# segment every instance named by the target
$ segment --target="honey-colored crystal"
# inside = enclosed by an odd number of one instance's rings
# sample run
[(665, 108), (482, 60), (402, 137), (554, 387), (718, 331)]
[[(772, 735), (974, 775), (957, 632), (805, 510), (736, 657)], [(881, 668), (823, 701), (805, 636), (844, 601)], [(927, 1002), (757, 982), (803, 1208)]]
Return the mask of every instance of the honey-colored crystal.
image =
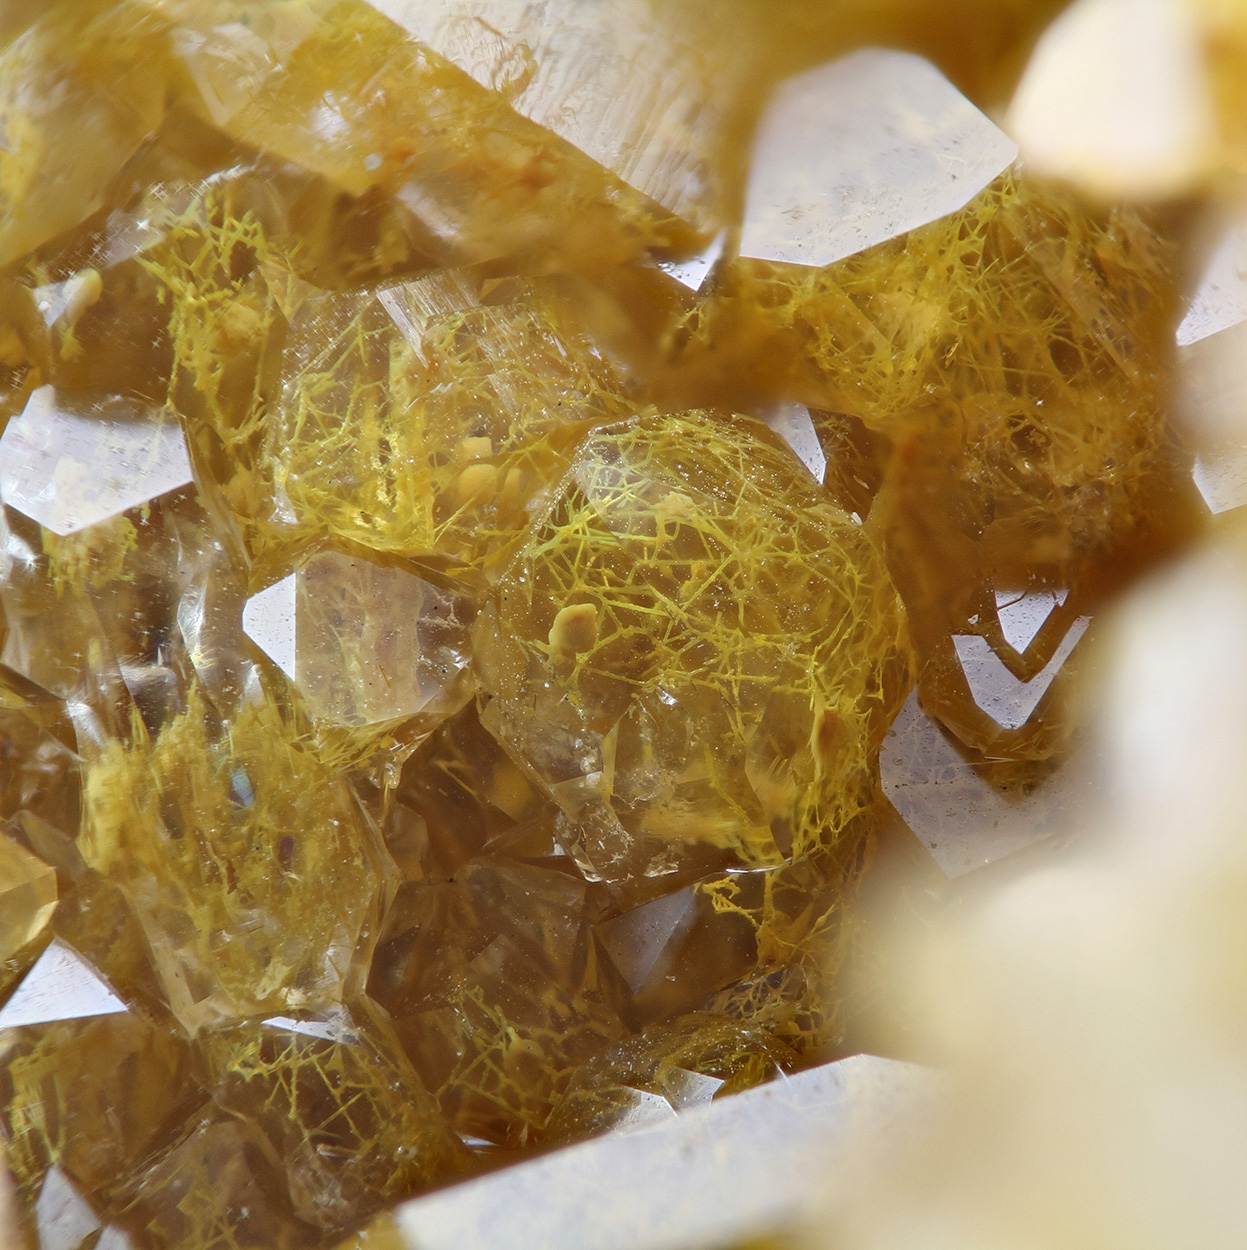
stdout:
[[(869, 799), (870, 762), (903, 672), (903, 624), (894, 595), (867, 536), (805, 479), (799, 465), (757, 424), (692, 415), (641, 418), (592, 433), (583, 443), (546, 514), (538, 519), (478, 620), (474, 642), (484, 700), (483, 722), (555, 797), (569, 826), (569, 848), (591, 878), (618, 881), (635, 874), (673, 872), (687, 847), (717, 848), (731, 863), (760, 866), (807, 855), (840, 836)], [(561, 615), (574, 608), (581, 614), (575, 628)]]
[(187, 709), (152, 737), (137, 723), (132, 743), (112, 742), (88, 766), (85, 777), (83, 851), (88, 866), (123, 883), (147, 936), (164, 992), (183, 1026), (193, 1033), (206, 1024), (273, 1011), (325, 1008), (338, 1002), (362, 973), (357, 961), (374, 933), (387, 882), (382, 852), (340, 779), (298, 744), (276, 708), (265, 701), (243, 707), (222, 737), (201, 695), (192, 688)]
[[(394, 1205), (436, 1186), (593, 1133), (658, 1123), (792, 1069), (872, 1043), (855, 987), (879, 955), (874, 889), (908, 914), (945, 887), (929, 857), (897, 888), (887, 858), (923, 859), (899, 810), (953, 874), (978, 855), (947, 832), (1050, 808), (1071, 726), (1068, 695), (1114, 590), (1198, 528), (1187, 457), (1168, 424), (1172, 339), (1190, 207), (1094, 205), (1028, 174), (992, 121), (1052, 0), (857, 4), (440, 0), (21, 0), (0, 14), (0, 1156), (18, 1191), (19, 1237), (40, 1250), (231, 1250), (398, 1245)], [(1227, 153), (1235, 152), (1241, 22), (1203, 7)], [(955, 778), (958, 812), (925, 821)], [(780, 104), (812, 105), (787, 137)]]

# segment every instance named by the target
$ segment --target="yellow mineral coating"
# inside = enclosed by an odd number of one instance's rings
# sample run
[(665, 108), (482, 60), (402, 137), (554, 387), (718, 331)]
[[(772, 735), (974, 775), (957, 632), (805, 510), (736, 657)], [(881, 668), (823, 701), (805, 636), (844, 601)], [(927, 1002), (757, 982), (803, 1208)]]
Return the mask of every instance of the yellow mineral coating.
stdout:
[[(727, 302), (737, 301), (757, 322), (782, 333), (797, 350), (793, 366), (812, 403), (832, 413), (850, 413), (894, 446), (897, 458), (937, 459), (956, 501), (955, 515), (923, 524), (947, 526), (972, 558), (1002, 567), (1036, 563), (1070, 572), (1142, 523), (1140, 502), (1173, 453), (1165, 422), (1165, 382), (1171, 350), (1171, 307), (1156, 296), (1164, 288), (1173, 250), (1145, 215), (1125, 209), (1092, 215), (1067, 193), (1006, 173), (962, 211), (822, 270), (745, 261)], [(911, 500), (893, 498), (885, 471), (884, 508), (899, 513)], [(910, 513), (877, 520), (881, 529), (916, 524)]]
[(374, 1013), (353, 1018), (341, 1013), (324, 1017), (274, 1018), (237, 1024), (205, 1036), (202, 1043), (218, 1104), (255, 1123), (284, 1167), (295, 1212), (314, 1227), (341, 1231), (365, 1219), (382, 1205), (420, 1189), (445, 1176), (457, 1162), (461, 1148), (388, 1029)]
[[(705, 842), (752, 866), (777, 865), (835, 842), (868, 800), (873, 753), (900, 686), (906, 645), (902, 615), (871, 541), (808, 480), (790, 454), (753, 422), (695, 414), (639, 418), (595, 432), (584, 441), (547, 514), (537, 522), (475, 626), (486, 725), (534, 772), (573, 822), (603, 817), (615, 832), (599, 853), (598, 873), (611, 873), (609, 840), (620, 850), (636, 841), (674, 850)], [(595, 630), (582, 629), (573, 649), (559, 644), (557, 619), (570, 610), (584, 622), (592, 610)]]
[[(845, 504), (866, 511), (905, 601), (923, 663), (937, 655), (951, 634), (975, 632), (975, 622), (994, 615), (993, 590), (1037, 584), (1073, 590), (1092, 605), (1103, 592), (1108, 567), (1126, 568), (1153, 559), (1196, 523), (1186, 458), (1167, 423), (1173, 306), (1157, 293), (1170, 288), (1174, 250), (1154, 219), (1136, 209), (1090, 210), (1068, 192), (1007, 172), (961, 211), (823, 269), (749, 261), (736, 262), (719, 294), (689, 314), (683, 356), (693, 368), (708, 344), (711, 360), (736, 350), (759, 373), (781, 378), (808, 402), (831, 461), (827, 483)], [(942, 693), (943, 717), (976, 748), (998, 749), (989, 731), (974, 728), (965, 689)], [(1027, 679), (1050, 658), (1058, 633), (1032, 655)], [(1052, 743), (1017, 748), (1051, 754)], [(956, 667), (950, 651), (938, 664)]]
[(495, 569), (528, 522), (531, 501), (562, 468), (587, 423), (614, 420), (632, 410), (622, 373), (577, 325), (553, 280), (493, 281), (477, 270), (451, 270), (376, 291), (325, 294), (307, 297), (292, 318), (282, 362), (282, 386), (265, 445), (265, 467), (284, 512), (274, 518), (273, 528), (286, 542), (326, 532), (334, 540), (410, 557), (432, 557)]
[[(5, 1030), (0, 1038), (0, 1116), (8, 1142), (8, 1161), (23, 1196), (33, 1199), (48, 1169), (56, 1164), (86, 1193), (114, 1208), (122, 1199), (136, 1169), (149, 1154), (172, 1143), (180, 1133), (187, 1114), (205, 1099), (193, 1075), (189, 1047), (161, 1022), (150, 1022), (129, 1011), (112, 1015)], [(124, 1097), (118, 1098), (118, 1081), (126, 1083)]]
[(89, 867), (120, 882), (144, 928), (169, 1005), (190, 1033), (209, 1023), (270, 1011), (325, 1007), (340, 1001), (358, 976), (386, 891), (388, 863), (340, 778), (299, 741), (274, 705), (262, 699), (244, 706), (225, 731), (194, 686), (186, 710), (151, 737), (140, 721), (132, 725), (132, 742), (110, 742), (86, 768), (82, 852)]

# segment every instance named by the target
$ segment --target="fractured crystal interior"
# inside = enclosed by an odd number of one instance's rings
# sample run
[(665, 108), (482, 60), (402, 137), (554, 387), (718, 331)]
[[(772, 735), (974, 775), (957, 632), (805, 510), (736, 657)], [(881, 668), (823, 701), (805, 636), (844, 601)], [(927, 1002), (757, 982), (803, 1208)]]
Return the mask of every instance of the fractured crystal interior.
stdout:
[[(1044, 0), (883, 0), (873, 5), (537, 0), (65, 0), (0, 12), (0, 1188), (12, 1180), (22, 1250), (284, 1250), (402, 1240), (384, 1213), (409, 1196), (595, 1133), (659, 1124), (781, 1074), (870, 1045), (870, 1015), (854, 988), (877, 952), (872, 908), (882, 891), (901, 908), (1046, 833), (1082, 795), (1073, 699), (1100, 614), (1130, 578), (1195, 535), (1206, 516), (1192, 450), (1169, 420), (1177, 351), (1185, 406), (1213, 411), (1195, 365), (1236, 332), (1211, 295), (1238, 292), (1232, 256), (1185, 306), (1178, 293), (1193, 212), (1089, 200), (1034, 176), (997, 125), (1018, 58), (1056, 5)], [(1232, 80), (1221, 74), (1226, 151), (1235, 150)], [(895, 860), (911, 864), (921, 887), (889, 885)], [(1233, 63), (1242, 33), (1230, 22), (1216, 56)]]

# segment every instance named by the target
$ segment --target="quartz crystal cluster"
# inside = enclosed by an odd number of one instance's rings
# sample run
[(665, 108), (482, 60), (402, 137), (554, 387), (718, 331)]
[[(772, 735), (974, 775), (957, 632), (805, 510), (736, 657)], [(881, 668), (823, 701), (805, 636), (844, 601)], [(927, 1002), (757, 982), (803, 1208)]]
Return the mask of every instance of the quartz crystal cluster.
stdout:
[(889, 846), (956, 874), (989, 858), (963, 841), (969, 826), (1019, 813), (1041, 832), (1071, 733), (1067, 690), (1095, 614), (1126, 579), (1194, 534), (1207, 515), (1169, 416), (1182, 238), (1170, 216), (1084, 198), (1029, 171), (1013, 144), (946, 75), (985, 105), (1051, 4), (985, 3), (972, 41), (959, 4), (775, 6), (634, 0), (59, 0), (0, 18), (0, 1177), (12, 1190), (16, 1237), (34, 1250), (279, 1250), (333, 1244), (400, 1199), (562, 1142), (663, 1117), (855, 1047), (849, 973), (870, 942), (860, 894)]

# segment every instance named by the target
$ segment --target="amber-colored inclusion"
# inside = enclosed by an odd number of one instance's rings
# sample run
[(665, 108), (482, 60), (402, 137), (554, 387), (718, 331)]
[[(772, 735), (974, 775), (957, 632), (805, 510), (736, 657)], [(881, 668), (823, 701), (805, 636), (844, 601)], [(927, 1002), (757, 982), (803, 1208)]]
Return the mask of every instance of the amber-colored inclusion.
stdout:
[[(0, 486), (0, 1141), (30, 1246), (303, 1247), (350, 1233), (397, 1200), (518, 1155), (746, 1087), (846, 1046), (844, 968), (862, 931), (852, 900), (882, 830), (898, 824), (879, 787), (879, 745), (914, 684), (972, 763), (999, 767), (1059, 755), (1066, 727), (1056, 698), (1023, 724), (993, 722), (967, 683), (953, 640), (977, 635), (1021, 681), (1048, 665), (1069, 623), (1191, 525), (1181, 459), (1165, 424), (1172, 248), (1143, 212), (1097, 209), (1008, 170), (958, 212), (822, 269), (730, 257), (696, 296), (657, 265), (698, 252), (729, 217), (749, 110), (771, 78), (890, 30), (943, 55), (962, 82), (986, 91), (1042, 6), (994, 5), (985, 64), (946, 49), (946, 28), (906, 3), (847, 10), (836, 32), (781, 4), (752, 64), (714, 33), (688, 78), (722, 73), (721, 104), (660, 127), (630, 116), (626, 142), (672, 147), (587, 153), (535, 116), (551, 79), (520, 56), (484, 84), (360, 0), (65, 0), (0, 31)], [(824, 486), (758, 418), (780, 401), (808, 405), (829, 466)], [(1005, 644), (996, 604), (1028, 588), (1060, 590), (1062, 608), (1031, 647)], [(688, 58), (705, 15), (688, 3), (666, 33)], [(671, 84), (660, 76), (619, 108), (650, 106)], [(710, 188), (694, 223), (679, 216), (692, 186)], [(575, 24), (550, 45), (575, 68)]]

